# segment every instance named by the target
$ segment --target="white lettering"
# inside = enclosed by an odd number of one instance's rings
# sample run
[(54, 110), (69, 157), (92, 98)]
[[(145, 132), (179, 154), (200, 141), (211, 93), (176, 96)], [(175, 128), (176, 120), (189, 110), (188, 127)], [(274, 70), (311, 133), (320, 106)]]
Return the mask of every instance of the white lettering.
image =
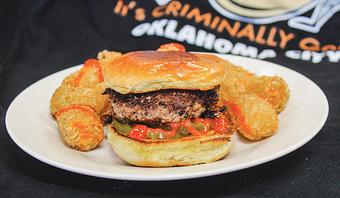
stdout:
[(301, 51), (297, 50), (288, 50), (290, 51), (286, 51), (285, 56), (286, 54), (286, 57), (293, 59), (300, 59), (301, 53)]
[(200, 47), (204, 46), (204, 48), (211, 50), (213, 48), (213, 44), (216, 38), (216, 36), (203, 30), (198, 30), (198, 31), (195, 44), (196, 45)]
[(274, 50), (270, 49), (266, 49), (261, 52), (259, 54), (257, 58), (259, 59), (263, 59), (272, 58), (276, 57), (276, 54)]
[(312, 55), (312, 62), (315, 63), (320, 63), (325, 55), (325, 53), (323, 52), (319, 52), (321, 53), (315, 52), (313, 50)]
[(167, 38), (175, 40), (177, 36), (177, 32), (175, 31), (177, 27), (177, 23), (178, 24), (176, 20), (169, 20), (168, 24), (165, 29), (165, 34), (163, 35)]
[(301, 56), (301, 60), (303, 60), (307, 61), (311, 60), (312, 55), (311, 51), (302, 51)]
[(340, 56), (340, 51), (327, 51), (326, 54), (328, 57), (330, 62), (339, 62)]
[(135, 27), (131, 30), (131, 34), (136, 37), (139, 37), (145, 34), (149, 27), (150, 27), (150, 23), (142, 23)]
[(254, 58), (256, 58), (258, 54), (258, 52), (257, 48), (256, 48), (252, 46), (248, 46), (242, 43), (236, 43), (234, 47), (231, 52), (231, 54), (237, 55), (248, 56)]
[(178, 33), (177, 40), (180, 41), (185, 41), (190, 44), (194, 44), (196, 35), (196, 28), (190, 25), (185, 25)]
[(308, 51), (290, 50), (285, 53), (286, 57), (293, 59), (300, 59), (306, 61), (310, 61), (313, 63), (319, 63), (327, 56), (330, 62), (339, 62), (340, 56), (340, 51), (330, 51), (322, 52)]
[(148, 35), (152, 35), (163, 36), (164, 34), (164, 30), (165, 24), (166, 26), (168, 21), (167, 19), (163, 19), (161, 20), (157, 20), (153, 22), (152, 22), (151, 26), (148, 30), (147, 33)]
[(226, 53), (230, 52), (230, 51), (233, 47), (232, 43), (228, 40), (221, 38), (219, 38), (215, 40), (214, 47), (215, 51), (217, 51), (219, 53)]

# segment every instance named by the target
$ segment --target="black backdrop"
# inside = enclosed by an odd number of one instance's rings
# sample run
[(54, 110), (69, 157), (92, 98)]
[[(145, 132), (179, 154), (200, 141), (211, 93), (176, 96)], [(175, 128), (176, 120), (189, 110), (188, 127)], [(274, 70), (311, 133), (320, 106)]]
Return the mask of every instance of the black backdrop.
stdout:
[[(25, 88), (34, 82), (50, 74), (71, 66), (81, 64), (85, 59), (96, 56), (97, 52), (103, 49), (110, 49), (124, 52), (141, 49), (156, 49), (160, 44), (172, 41), (164, 38), (147, 36), (138, 38), (132, 37), (128, 31), (136, 24), (113, 14), (114, 1), (14, 1), (2, 2), (0, 8), (0, 105), (1, 132), (0, 143), (0, 193), (1, 197), (101, 197), (109, 197), (113, 195), (126, 196), (182, 196), (186, 197), (207, 196), (233, 196), (237, 197), (252, 196), (290, 196), (335, 197), (340, 194), (340, 134), (340, 108), (338, 104), (340, 99), (338, 92), (340, 86), (339, 63), (322, 62), (316, 65), (310, 62), (293, 60), (278, 56), (269, 60), (289, 67), (307, 76), (320, 86), (328, 98), (330, 107), (330, 113), (326, 124), (317, 136), (301, 148), (294, 152), (271, 162), (255, 167), (240, 171), (211, 177), (179, 181), (157, 182), (141, 182), (110, 180), (91, 177), (68, 172), (45, 164), (31, 157), (16, 146), (7, 133), (4, 122), (6, 111), (11, 101)], [(333, 20), (333, 24), (328, 33), (324, 31), (321, 37), (339, 39), (339, 20)], [(200, 51), (205, 49), (186, 44), (187, 50)], [(143, 1), (146, 7), (152, 1)], [(208, 4), (202, 3), (202, 7), (209, 8)]]

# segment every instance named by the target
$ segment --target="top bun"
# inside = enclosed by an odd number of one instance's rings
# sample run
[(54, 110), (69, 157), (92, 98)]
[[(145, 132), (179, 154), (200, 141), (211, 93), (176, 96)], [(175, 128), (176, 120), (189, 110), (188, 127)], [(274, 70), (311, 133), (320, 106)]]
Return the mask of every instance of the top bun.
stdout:
[(222, 83), (227, 62), (224, 60), (216, 56), (208, 54), (194, 54), (186, 52), (170, 51), (138, 51), (127, 53), (113, 60), (103, 68), (104, 78), (106, 87), (113, 89), (121, 94), (136, 93), (141, 93), (166, 89), (179, 89), (202, 90), (209, 90)]

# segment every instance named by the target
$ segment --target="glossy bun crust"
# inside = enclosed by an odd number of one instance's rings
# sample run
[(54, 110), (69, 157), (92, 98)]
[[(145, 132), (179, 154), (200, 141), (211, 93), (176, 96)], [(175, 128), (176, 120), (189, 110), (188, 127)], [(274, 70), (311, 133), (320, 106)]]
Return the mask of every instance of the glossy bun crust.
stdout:
[(209, 90), (222, 83), (227, 62), (216, 56), (208, 54), (194, 54), (186, 52), (168, 51), (137, 51), (125, 54), (115, 59), (108, 64), (103, 69), (105, 83), (107, 88), (110, 88), (122, 94), (133, 93), (141, 93), (166, 89), (180, 89), (203, 90)]
[(212, 162), (221, 159), (229, 153), (232, 145), (231, 138), (231, 133), (218, 133), (197, 137), (192, 136), (175, 140), (138, 140), (132, 139), (115, 132), (114, 128), (110, 126), (108, 133), (108, 140), (116, 154), (126, 162), (137, 166), (154, 167), (159, 167), (182, 166), (199, 164)]

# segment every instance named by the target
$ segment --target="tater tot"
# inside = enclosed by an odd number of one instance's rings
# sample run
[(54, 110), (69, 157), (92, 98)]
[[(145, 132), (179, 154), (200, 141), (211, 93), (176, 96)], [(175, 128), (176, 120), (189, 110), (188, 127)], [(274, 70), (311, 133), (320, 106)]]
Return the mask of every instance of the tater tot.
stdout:
[(52, 116), (62, 108), (68, 106), (72, 104), (77, 104), (86, 105), (91, 107), (98, 113), (96, 114), (100, 114), (105, 111), (108, 105), (108, 101), (107, 96), (102, 94), (104, 90), (102, 90), (103, 88), (102, 84), (97, 84), (95, 87), (91, 88), (75, 87), (63, 85), (58, 88), (54, 93), (51, 99), (50, 105), (50, 109)]
[(258, 76), (260, 77), (255, 77), (248, 80), (247, 83), (246, 88), (246, 92), (251, 94), (255, 94), (262, 98), (272, 105), (275, 109), (277, 113), (279, 113), (284, 110), (285, 107), (287, 103), (290, 93), (288, 86), (285, 81), (281, 78), (277, 76), (272, 77), (264, 76)]
[(102, 68), (99, 61), (95, 59), (89, 59), (85, 61), (84, 65), (80, 70), (78, 74), (74, 80), (74, 86), (79, 87), (84, 87), (91, 88), (100, 83), (104, 81), (103, 77), (103, 73)]
[(226, 103), (228, 107), (229, 107), (236, 118), (236, 121), (238, 126), (238, 130), (241, 135), (250, 140), (259, 140), (272, 135), (277, 131), (278, 127), (278, 116), (272, 106), (267, 102), (265, 100), (254, 94), (248, 94), (240, 96), (237, 100), (231, 101), (227, 101)]
[(76, 72), (75, 72), (69, 75), (65, 78), (63, 80), (61, 84), (61, 86), (75, 86), (75, 80), (79, 74), (79, 71), (78, 71)]
[(279, 113), (283, 111), (287, 103), (289, 96), (289, 90), (288, 86), (285, 81), (281, 78), (277, 76), (272, 77), (266, 76), (257, 76), (250, 72), (238, 66), (236, 66), (230, 63), (226, 65), (226, 72), (225, 79), (220, 88), (220, 93), (226, 98), (230, 100), (236, 98), (245, 94), (255, 94), (262, 98), (272, 105), (276, 112)]
[(61, 86), (66, 85), (68, 86), (79, 87), (93, 88), (95, 86), (99, 83), (101, 83), (104, 81), (102, 72), (102, 67), (100, 61), (99, 61), (95, 59), (90, 59), (85, 62), (83, 67), (80, 70), (69, 75), (63, 80)]
[(219, 92), (219, 96), (224, 100), (233, 100), (233, 98), (236, 98), (244, 94), (246, 94), (246, 88), (245, 83), (241, 80), (233, 76), (228, 76), (230, 77), (226, 77), (222, 84), (220, 85)]
[(58, 125), (61, 136), (65, 143), (72, 148), (82, 151), (88, 151), (98, 146), (104, 137), (103, 127), (99, 117), (94, 110), (90, 107), (83, 105), (70, 105), (59, 110), (55, 115)]
[(247, 93), (246, 84), (247, 86), (247, 81), (254, 76), (254, 74), (238, 66), (233, 65), (233, 64), (228, 62), (228, 64), (226, 64), (226, 72), (223, 83), (221, 85), (219, 91), (219, 95), (220, 95), (226, 100), (233, 100), (233, 98), (236, 98), (242, 95)]

